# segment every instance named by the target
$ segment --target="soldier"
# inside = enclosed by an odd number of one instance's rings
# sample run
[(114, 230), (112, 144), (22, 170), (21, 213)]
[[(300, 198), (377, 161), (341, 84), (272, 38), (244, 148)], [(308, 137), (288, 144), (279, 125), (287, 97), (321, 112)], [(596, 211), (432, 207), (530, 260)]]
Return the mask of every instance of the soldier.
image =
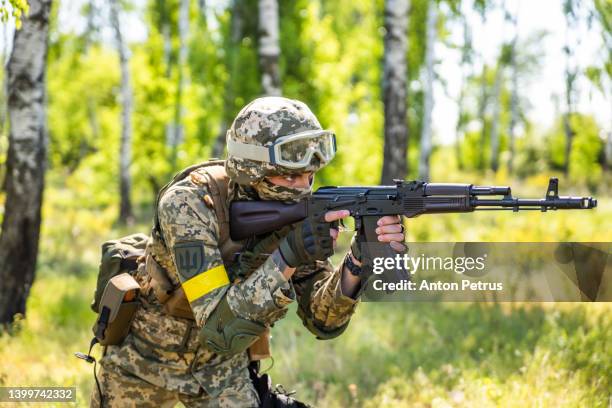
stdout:
[[(323, 129), (310, 109), (301, 102), (279, 97), (258, 98), (241, 110), (227, 133), (228, 156), (226, 161), (213, 161), (187, 169), (175, 177), (159, 194), (153, 231), (141, 264), (135, 276), (141, 286), (141, 306), (132, 322), (129, 333), (120, 345), (106, 347), (99, 374), (101, 394), (94, 389), (91, 406), (171, 407), (180, 401), (187, 407), (249, 407), (268, 406), (271, 397), (254, 372), (252, 362), (268, 356), (268, 329), (286, 314), (289, 303), (297, 302), (299, 315), (307, 329), (321, 339), (333, 339), (345, 330), (356, 307), (361, 286), (359, 252), (355, 242), (339, 267), (334, 268), (328, 258), (332, 255), (337, 232), (329, 223), (349, 216), (348, 211), (331, 211), (315, 221), (308, 220), (261, 237), (234, 243), (229, 236), (228, 207), (231, 200), (298, 200), (311, 192), (315, 172), (327, 164), (335, 154), (334, 134)], [(399, 217), (381, 217), (377, 231), (380, 241), (389, 243), (397, 250), (403, 250), (403, 228)]]

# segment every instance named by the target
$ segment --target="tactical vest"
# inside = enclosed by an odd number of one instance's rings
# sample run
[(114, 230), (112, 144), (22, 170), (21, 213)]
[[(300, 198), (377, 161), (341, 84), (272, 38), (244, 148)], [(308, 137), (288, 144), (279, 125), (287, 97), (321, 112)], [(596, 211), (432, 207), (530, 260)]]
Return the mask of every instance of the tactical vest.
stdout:
[[(228, 268), (236, 261), (236, 254), (245, 247), (246, 241), (233, 241), (230, 236), (229, 219), (229, 202), (228, 195), (229, 179), (225, 171), (223, 160), (213, 160), (191, 166), (181, 171), (167, 184), (160, 191), (157, 197), (154, 214), (154, 226), (152, 232), (152, 238), (162, 244), (167, 254), (170, 254), (162, 234), (158, 214), (159, 201), (165, 192), (172, 186), (188, 177), (192, 177), (194, 183), (207, 186), (209, 193), (202, 198), (205, 204), (215, 212), (218, 221), (219, 235), (218, 246), (224, 263)], [(150, 285), (158, 301), (163, 304), (167, 313), (173, 316), (194, 320), (193, 312), (181, 286), (156, 260), (154, 251), (148, 245), (145, 255), (145, 268), (150, 278)], [(261, 336), (259, 340), (249, 348), (250, 360), (258, 360), (269, 357), (269, 331), (267, 330)]]

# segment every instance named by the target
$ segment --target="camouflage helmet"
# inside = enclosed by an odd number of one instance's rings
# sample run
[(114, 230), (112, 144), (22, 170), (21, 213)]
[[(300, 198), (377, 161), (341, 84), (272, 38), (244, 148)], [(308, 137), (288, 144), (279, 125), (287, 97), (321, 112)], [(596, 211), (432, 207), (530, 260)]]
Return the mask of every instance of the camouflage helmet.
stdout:
[[(243, 108), (236, 117), (226, 135), (228, 146), (233, 142), (255, 146), (269, 147), (279, 138), (309, 131), (323, 130), (320, 123), (310, 109), (302, 102), (281, 97), (263, 97), (254, 100)], [(231, 180), (241, 185), (255, 185), (268, 176), (285, 175), (307, 172), (314, 172), (328, 164), (315, 156), (308, 164), (298, 169), (285, 167), (278, 164), (239, 157), (228, 149), (228, 154), (225, 166), (227, 173)]]

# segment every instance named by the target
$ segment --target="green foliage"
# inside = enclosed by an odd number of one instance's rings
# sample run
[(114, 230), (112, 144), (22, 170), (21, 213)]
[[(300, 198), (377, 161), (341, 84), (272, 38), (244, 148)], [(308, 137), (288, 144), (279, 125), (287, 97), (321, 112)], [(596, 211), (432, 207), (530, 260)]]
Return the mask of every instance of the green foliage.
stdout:
[[(227, 9), (207, 8), (208, 17), (192, 4), (187, 67), (178, 68), (178, 2), (151, 1), (147, 2), (146, 17), (148, 35), (142, 43), (130, 44), (132, 88), (134, 92), (132, 173), (137, 204), (150, 205), (156, 192), (177, 169), (207, 158), (216, 139), (223, 134), (240, 108), (261, 92), (257, 54), (257, 2), (238, 1)], [(377, 183), (382, 162), (383, 107), (381, 97), (383, 42), (383, 1), (371, 2), (362, 0), (330, 2), (300, 1), (280, 1), (281, 75), (284, 95), (303, 100), (311, 106), (323, 125), (336, 131), (339, 147), (337, 158), (316, 177), (318, 184)], [(49, 120), (52, 171), (88, 178), (94, 202), (102, 195), (112, 200), (115, 193), (118, 162), (117, 146), (119, 127), (118, 67), (116, 53), (111, 44), (85, 42), (83, 36), (58, 32), (59, 28), (54, 25), (49, 58)], [(462, 122), (468, 130), (460, 147), (468, 170), (485, 169), (490, 162), (490, 134), (492, 123), (491, 98), (496, 69), (486, 67), (466, 84)], [(415, 176), (423, 105), (423, 94), (419, 80), (424, 58), (424, 42), (427, 1), (410, 2), (407, 58), (409, 91), (408, 96), (409, 152), (410, 175)], [(523, 135), (530, 143), (517, 142), (517, 157), (529, 157), (521, 171), (522, 176), (533, 175), (527, 169), (544, 170), (533, 157), (542, 155), (543, 144), (534, 142), (540, 136), (533, 129), (529, 135)], [(518, 45), (517, 63), (522, 76), (528, 76), (536, 69), (540, 33)], [(505, 80), (501, 90), (500, 145), (500, 166), (508, 157), (508, 125), (510, 118), (510, 91)], [(176, 122), (178, 102), (183, 105), (185, 114), (182, 120), (184, 139), (177, 148), (175, 165), (172, 150), (167, 139), (169, 126)], [(441, 14), (439, 32), (442, 37), (448, 36), (446, 24), (459, 13), (458, 2), (448, 1), (448, 10)], [(583, 146), (575, 159), (582, 164), (587, 156), (596, 167), (595, 147)], [(479, 107), (483, 85), (487, 96), (485, 116), (480, 118)], [(178, 100), (179, 70), (187, 79), (186, 88)], [(520, 110), (522, 129), (530, 126)], [(508, 49), (496, 70), (505, 67)], [(559, 160), (548, 161), (554, 169)], [(478, 121), (484, 130), (474, 126)]]
[[(603, 142), (599, 135), (600, 130), (593, 117), (579, 114), (570, 115), (569, 123), (573, 133), (572, 144), (572, 151), (570, 157), (569, 170), (571, 179), (576, 182), (588, 184), (590, 188), (595, 189), (601, 183), (603, 175), (600, 161), (600, 157), (603, 147)], [(567, 141), (563, 118), (559, 118), (553, 127), (548, 132), (546, 140), (549, 164), (554, 168), (558, 169), (562, 169), (565, 161), (565, 152)]]
[(77, 45), (77, 38), (61, 37), (52, 46), (50, 61), (48, 69), (49, 108), (50, 162), (53, 168), (65, 168), (70, 172), (74, 171), (87, 156), (98, 151), (104, 152), (104, 147), (119, 146), (114, 140), (117, 128), (115, 124), (119, 110), (115, 92), (119, 79), (119, 69), (116, 55), (108, 50), (100, 47), (93, 47), (84, 54), (74, 52)]
[(18, 30), (21, 26), (22, 22), (21, 21), (22, 16), (27, 15), (29, 10), (29, 6), (27, 0), (0, 0), (0, 22), (6, 23), (12, 16), (15, 20), (15, 25)]
[[(379, 29), (382, 24), (377, 5), (367, 1), (343, 1), (336, 2), (325, 2), (321, 4), (317, 1), (309, 2), (305, 14), (306, 23), (302, 35), (313, 58), (314, 63), (311, 68), (311, 82), (317, 84), (318, 99), (315, 112), (324, 127), (332, 128), (337, 134), (339, 149), (338, 153), (332, 164), (323, 170), (316, 178), (320, 184), (337, 184), (349, 179), (364, 183), (377, 183), (382, 165), (382, 106), (380, 100), (380, 67), (371, 61), (379, 61), (382, 56), (382, 34)], [(359, 165), (368, 161), (369, 167)]]
[(283, 88), (283, 94), (290, 98), (302, 100), (315, 112), (319, 112), (318, 92), (317, 85), (313, 76), (316, 66), (313, 41), (302, 34), (308, 23), (308, 0), (295, 1), (291, 0), (280, 0), (279, 5), (281, 57), (281, 76)]

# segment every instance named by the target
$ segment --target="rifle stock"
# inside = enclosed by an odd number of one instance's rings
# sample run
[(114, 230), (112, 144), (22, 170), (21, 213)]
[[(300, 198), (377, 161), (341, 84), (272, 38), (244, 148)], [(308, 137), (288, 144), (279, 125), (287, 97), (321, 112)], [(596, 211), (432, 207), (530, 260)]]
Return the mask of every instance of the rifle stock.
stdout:
[(233, 240), (241, 240), (249, 237), (266, 233), (281, 229), (285, 226), (301, 221), (308, 216), (308, 209), (306, 200), (291, 204), (278, 201), (236, 201), (231, 203), (230, 208), (230, 235)]

